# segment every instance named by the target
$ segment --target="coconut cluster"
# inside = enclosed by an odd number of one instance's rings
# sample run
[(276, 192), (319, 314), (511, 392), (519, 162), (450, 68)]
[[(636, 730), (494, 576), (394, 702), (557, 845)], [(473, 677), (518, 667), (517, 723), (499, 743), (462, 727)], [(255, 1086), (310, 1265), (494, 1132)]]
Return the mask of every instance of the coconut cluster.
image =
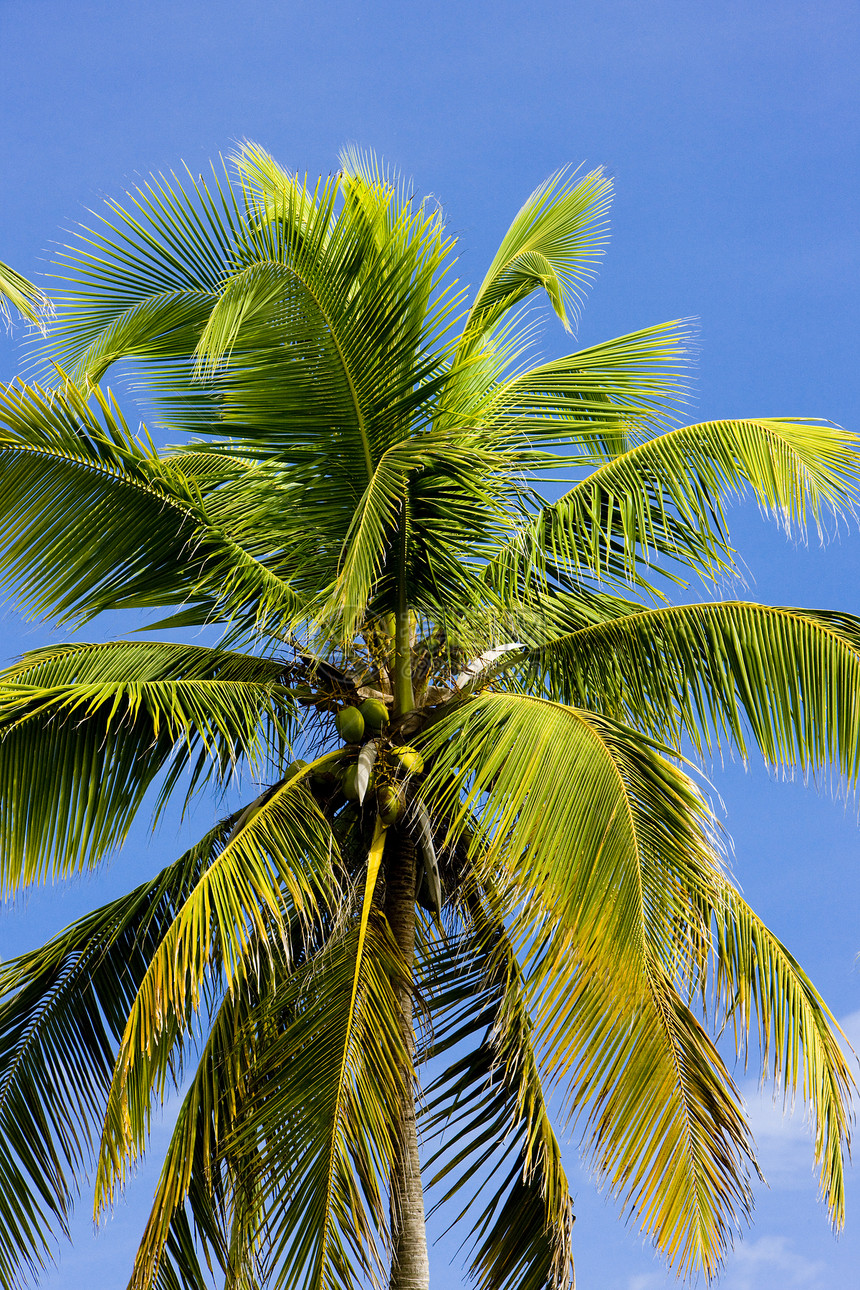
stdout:
[(389, 714), (386, 705), (378, 699), (368, 698), (360, 706), (346, 705), (336, 713), (335, 725), (345, 747), (329, 754), (310, 767), (306, 761), (296, 760), (286, 768), (285, 779), (309, 769), (309, 786), (320, 805), (336, 812), (344, 798), (349, 805), (337, 818), (351, 829), (361, 818), (361, 807), (373, 807), (381, 824), (387, 828), (401, 820), (411, 802), (413, 831), (422, 861), (417, 875), (416, 898), (419, 904), (440, 917), (443, 896), (430, 819), (425, 804), (409, 791), (409, 779), (423, 773), (424, 762), (420, 752), (412, 746), (391, 743), (388, 736)]
[[(374, 795), (380, 820), (387, 826), (394, 824), (402, 815), (406, 807), (405, 778), (423, 772), (423, 757), (413, 747), (385, 744), (384, 739), (389, 720), (388, 708), (380, 699), (368, 698), (359, 706), (344, 706), (336, 715), (336, 729), (346, 745), (347, 758), (334, 764), (330, 773), (339, 778), (339, 786), (348, 801), (358, 801), (362, 796)], [(361, 758), (361, 748), (373, 744), (372, 755)], [(361, 791), (363, 761), (366, 778), (363, 795)], [(349, 757), (350, 751), (359, 753), (355, 760)]]

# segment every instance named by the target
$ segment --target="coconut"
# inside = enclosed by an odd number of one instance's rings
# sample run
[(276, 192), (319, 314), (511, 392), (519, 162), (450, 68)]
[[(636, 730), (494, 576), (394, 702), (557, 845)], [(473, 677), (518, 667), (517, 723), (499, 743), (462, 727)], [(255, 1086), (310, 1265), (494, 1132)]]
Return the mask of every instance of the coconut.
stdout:
[(298, 759), (291, 762), (286, 768), (284, 778), (288, 780), (292, 778), (307, 767), (308, 763), (302, 759)]
[(377, 792), (378, 813), (381, 821), (385, 826), (393, 825), (402, 814), (405, 804), (402, 796), (393, 785), (384, 785)]
[(351, 801), (357, 801), (359, 796), (357, 780), (358, 767), (357, 763), (351, 763), (347, 769), (343, 777), (342, 788), (344, 794), (347, 799)]
[(410, 746), (397, 746), (390, 749), (391, 755), (396, 758), (409, 774), (420, 774), (424, 768), (423, 758), (417, 750)]
[(337, 714), (335, 722), (338, 734), (348, 743), (359, 743), (364, 733), (365, 722), (362, 713), (357, 707), (348, 706), (341, 709)]
[(373, 698), (367, 698), (360, 706), (359, 710), (367, 727), (376, 732), (380, 731), (389, 721), (389, 715), (387, 707), (383, 701)]

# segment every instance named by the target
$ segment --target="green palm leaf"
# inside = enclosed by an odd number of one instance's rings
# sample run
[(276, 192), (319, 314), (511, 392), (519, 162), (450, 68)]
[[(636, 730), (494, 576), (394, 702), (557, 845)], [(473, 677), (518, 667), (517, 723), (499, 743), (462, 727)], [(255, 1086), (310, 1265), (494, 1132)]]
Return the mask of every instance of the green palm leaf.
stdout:
[[(234, 1139), (247, 1111), (246, 1105), (257, 1070), (281, 1029), (271, 1021), (272, 993), (280, 974), (305, 953), (308, 932), (297, 919), (291, 929), (295, 941), (286, 957), (274, 961), (254, 948), (255, 967), (248, 977), (248, 991), (227, 991), (219, 1004), (190, 1085), (182, 1101), (159, 1178), (151, 1213), (136, 1257), (129, 1290), (149, 1290), (149, 1286), (209, 1286), (200, 1268), (201, 1255), (207, 1266), (218, 1265), (226, 1277), (226, 1286), (257, 1284), (255, 1276), (265, 1256), (260, 1247), (265, 1227), (259, 1216), (260, 1198), (251, 1182), (257, 1147), (251, 1147), (251, 1158)], [(193, 1231), (201, 1248), (199, 1254), (191, 1237)]]
[(575, 176), (561, 170), (536, 189), (523, 206), (502, 241), (467, 316), (460, 349), (467, 352), (515, 306), (540, 287), (545, 290), (556, 313), (569, 331), (586, 287), (595, 273), (594, 262), (601, 256), (606, 239), (606, 215), (611, 199), (612, 183), (599, 168), (575, 183)]
[(477, 867), (503, 873), (523, 911), (515, 920), (514, 943), (525, 958), (543, 1068), (562, 1080), (575, 1110), (592, 1101), (593, 1154), (597, 1167), (671, 1260), (686, 1272), (717, 1269), (738, 1219), (748, 1212), (751, 1197), (745, 1175), (752, 1147), (735, 1090), (714, 1045), (676, 991), (676, 982), (689, 990), (706, 973), (709, 937), (707, 910), (720, 903), (725, 882), (712, 844), (710, 815), (691, 782), (649, 743), (625, 728), (589, 712), (565, 708), (525, 696), (485, 694), (456, 708), (428, 732), (427, 747), (436, 760), (425, 791), (437, 809), (455, 809), (447, 784), (459, 784), (465, 809), (482, 801), (485, 855), (474, 853)]
[(621, 714), (657, 737), (690, 738), (700, 752), (735, 744), (746, 757), (750, 734), (769, 764), (817, 771), (832, 763), (852, 783), (860, 772), (858, 712), (855, 698), (860, 680), (860, 622), (848, 614), (730, 602), (647, 609), (559, 636), (535, 656), (535, 663), (551, 693), (607, 711)]
[[(477, 576), (462, 595), (462, 569), (471, 561), (477, 570), (481, 554), (491, 551), (498, 531), (510, 526), (504, 493), (515, 491), (510, 479), (518, 463), (484, 449), (477, 434), (475, 444), (464, 443), (465, 436), (432, 431), (389, 448), (380, 460), (360, 502), (345, 541), (342, 567), (332, 591), (327, 616), (342, 615), (344, 636), (352, 639), (366, 613), (371, 595), (376, 592), (382, 607), (392, 611), (396, 604), (392, 588), (398, 556), (411, 562), (415, 598), (438, 611), (463, 609), (481, 589)], [(446, 574), (456, 565), (459, 596), (450, 604)]]
[(433, 1009), (432, 1057), (453, 1056), (453, 1061), (426, 1091), (425, 1133), (443, 1138), (429, 1165), (437, 1165), (430, 1187), (446, 1183), (449, 1189), (438, 1205), (466, 1193), (462, 1218), (477, 1211), (471, 1222), (474, 1241), (471, 1269), (480, 1290), (543, 1290), (548, 1287), (564, 1290), (573, 1283), (571, 1241), (573, 1218), (569, 1188), (543, 1093), (519, 965), (503, 923), (474, 887), (462, 900), (469, 927), (454, 944), (432, 944), (425, 968)]
[[(236, 1141), (247, 1150), (253, 1144), (261, 1153), (261, 1176), (267, 1189), (268, 1249), (264, 1265), (266, 1284), (277, 1287), (306, 1282), (323, 1290), (348, 1290), (381, 1266), (379, 1243), (387, 1240), (388, 1224), (380, 1184), (389, 1176), (397, 1147), (397, 1108), (402, 1102), (404, 1074), (412, 1068), (401, 1034), (395, 991), (406, 973), (397, 947), (372, 903), (386, 833), (377, 822), (370, 851), (359, 923), (335, 938), (266, 1004), (267, 1015), (278, 1009), (287, 1021), (254, 1070), (250, 1105), (236, 1132)], [(294, 1196), (302, 1196), (302, 1205), (284, 1203)]]
[(172, 182), (162, 177), (128, 194), (129, 210), (109, 201), (110, 216), (101, 217), (95, 229), (83, 229), (78, 245), (64, 248), (60, 258), (63, 287), (56, 295), (57, 317), (42, 355), (45, 367), (54, 364), (83, 380), (90, 371), (104, 371), (107, 362), (128, 355), (163, 357), (186, 351), (188, 322), (196, 317), (200, 299), (217, 292), (224, 277), (238, 266), (239, 248), (247, 234), (246, 219), (230, 187), (213, 168), (211, 184), (188, 175), (185, 189), (173, 175)]
[(770, 1072), (775, 1088), (781, 1087), (785, 1098), (792, 1101), (801, 1088), (809, 1106), (814, 1132), (814, 1155), (820, 1170), (820, 1192), (828, 1207), (834, 1228), (841, 1229), (845, 1221), (845, 1184), (844, 1159), (850, 1148), (852, 1121), (851, 1100), (857, 1088), (840, 1039), (845, 1039), (829, 1009), (795, 959), (731, 887), (715, 913), (717, 929), (717, 966), (716, 985), (728, 1023), (732, 1025), (738, 1049), (749, 1043), (753, 1017), (757, 1026), (762, 1072)]
[(618, 456), (675, 411), (687, 388), (678, 371), (687, 353), (689, 337), (684, 324), (676, 321), (635, 332), (529, 369), (501, 381), (489, 383), (481, 392), (481, 401), (469, 408), (469, 416), (491, 426), (502, 446), (536, 442), (580, 447), (584, 460)]
[[(0, 574), (5, 589), (15, 591), (30, 612), (57, 614), (62, 620), (90, 618), (107, 608), (200, 603), (200, 619), (224, 617), (224, 600), (249, 609), (252, 619), (300, 614), (298, 597), (287, 580), (267, 564), (271, 543), (248, 550), (240, 543), (250, 524), (247, 498), (238, 509), (231, 493), (211, 484), (201, 490), (199, 454), (191, 462), (193, 473), (186, 479), (179, 468), (184, 456), (162, 458), (130, 433), (110, 397), (91, 389), (102, 419), (89, 407), (86, 395), (67, 383), (62, 392), (46, 392), (35, 386), (0, 390), (0, 468), (5, 529)], [(247, 472), (246, 462), (232, 460), (230, 478)]]
[(680, 1273), (715, 1275), (752, 1204), (747, 1172), (753, 1167), (752, 1140), (744, 1117), (742, 1101), (713, 1042), (679, 994), (657, 958), (649, 952), (644, 962), (643, 990), (631, 996), (597, 970), (578, 972), (574, 954), (552, 954), (533, 966), (531, 988), (538, 1045), (544, 1049), (543, 1064), (548, 1077), (562, 1082), (571, 1115), (583, 1124), (583, 1147), (599, 1176), (607, 1181), (615, 1198)]
[(727, 541), (723, 499), (750, 489), (762, 505), (790, 529), (804, 531), (809, 518), (820, 528), (827, 513), (853, 511), (858, 495), (857, 437), (831, 426), (782, 419), (706, 422), (670, 431), (634, 446), (605, 464), (530, 521), (491, 566), (489, 576), (501, 585), (534, 571), (543, 576), (549, 568), (569, 577), (636, 580), (639, 565), (660, 557), (685, 564), (708, 577), (733, 568), (733, 552)]
[(0, 317), (4, 318), (8, 326), (11, 324), (10, 305), (26, 320), (44, 328), (43, 316), (49, 308), (49, 302), (45, 294), (7, 264), (0, 262)]
[(53, 1237), (66, 1231), (80, 1180), (89, 1167), (111, 1081), (115, 1054), (135, 992), (167, 928), (206, 866), (222, 849), (235, 820), (231, 816), (212, 829), (195, 847), (151, 881), (77, 921), (47, 945), (0, 965), (0, 1041), (3, 1057), (0, 1067), (0, 1174), (5, 1182), (0, 1195), (0, 1284), (15, 1285), (23, 1272), (37, 1273), (53, 1258)]
[(534, 891), (582, 947), (603, 944), (601, 954), (623, 978), (628, 965), (637, 975), (649, 944), (666, 957), (667, 971), (692, 957), (698, 963), (702, 953), (702, 918), (697, 912), (699, 900), (716, 901), (724, 876), (712, 840), (713, 820), (694, 784), (664, 757), (658, 747), (628, 727), (583, 708), (574, 709), (526, 695), (485, 693), (454, 707), (431, 727), (424, 739), (434, 764), (424, 789), (431, 810), (451, 815), (454, 838), (467, 825), (469, 812), (479, 806), (487, 850), (480, 863), (491, 872), (501, 867), (523, 891)]
[(272, 938), (285, 950), (289, 942), (287, 930), (290, 919), (297, 916), (311, 931), (321, 910), (332, 907), (337, 895), (332, 868), (337, 846), (332, 831), (307, 788), (309, 769), (291, 775), (243, 817), (216, 860), (200, 876), (154, 954), (129, 1012), (114, 1072), (102, 1138), (96, 1182), (96, 1212), (100, 1211), (124, 1183), (130, 1166), (141, 1155), (149, 1130), (153, 1092), (163, 1088), (171, 1055), (199, 1005), (214, 961), (219, 964), (229, 988), (240, 989), (249, 969), (249, 951), (254, 942), (265, 948)]
[(222, 779), (242, 763), (260, 770), (283, 756), (295, 710), (278, 662), (197, 646), (142, 642), (116, 642), (105, 645), (68, 645), (35, 651), (0, 676), (0, 837), (2, 841), (2, 889), (6, 894), (53, 874), (68, 874), (93, 864), (122, 841), (151, 784), (164, 772), (163, 798), (173, 789), (184, 767), (192, 769), (189, 791), (213, 773)]

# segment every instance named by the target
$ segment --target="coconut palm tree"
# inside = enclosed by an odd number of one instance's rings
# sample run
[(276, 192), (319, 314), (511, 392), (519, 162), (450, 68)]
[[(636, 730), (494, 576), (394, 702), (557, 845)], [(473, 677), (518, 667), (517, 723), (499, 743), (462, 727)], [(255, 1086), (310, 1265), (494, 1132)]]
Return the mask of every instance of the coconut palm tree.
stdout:
[[(424, 1190), (456, 1205), (472, 1277), (486, 1290), (570, 1285), (572, 1208), (556, 1127), (577, 1133), (595, 1172), (679, 1272), (714, 1274), (749, 1205), (756, 1162), (741, 1100), (712, 1034), (725, 1029), (788, 1097), (801, 1090), (812, 1118), (822, 1194), (840, 1225), (852, 1082), (833, 1018), (801, 967), (742, 899), (725, 867), (719, 830), (692, 762), (729, 747), (811, 773), (828, 764), (854, 783), (860, 769), (860, 622), (845, 614), (721, 600), (675, 604), (688, 578), (725, 579), (736, 567), (723, 516), (727, 499), (746, 493), (787, 526), (821, 525), (857, 502), (857, 439), (830, 425), (769, 417), (680, 425), (685, 326), (660, 325), (536, 365), (524, 301), (543, 299), (568, 330), (603, 244), (610, 183), (602, 173), (553, 175), (520, 210), (471, 302), (450, 278), (454, 244), (439, 213), (369, 158), (348, 153), (338, 174), (312, 188), (251, 145), (235, 159), (235, 176), (152, 180), (72, 247), (45, 358), (48, 381), (2, 391), (2, 577), (29, 612), (78, 626), (120, 608), (163, 614), (152, 637), (47, 647), (27, 654), (0, 677), (0, 850), (4, 893), (87, 870), (118, 849), (141, 809), (243, 784), (245, 796), (195, 846), (141, 886), (0, 969), (0, 1285), (11, 1286), (44, 1263), (92, 1166), (96, 1214), (108, 1208), (146, 1148), (154, 1106), (175, 1086), (182, 1101), (131, 1277), (131, 1287), (355, 1287), (387, 1276), (393, 1290), (428, 1286)], [(131, 432), (101, 379), (116, 360), (131, 360), (176, 448)]]

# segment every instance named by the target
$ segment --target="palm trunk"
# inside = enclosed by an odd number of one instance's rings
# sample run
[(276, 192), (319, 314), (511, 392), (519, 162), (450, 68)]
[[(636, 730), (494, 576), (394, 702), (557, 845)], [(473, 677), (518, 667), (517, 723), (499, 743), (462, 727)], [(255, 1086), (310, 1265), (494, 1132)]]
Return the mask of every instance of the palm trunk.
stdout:
[[(390, 1290), (429, 1290), (429, 1266), (426, 1237), (423, 1191), (419, 1158), (414, 1094), (410, 1069), (406, 1074), (406, 1085), (400, 1109), (398, 1142), (391, 1180), (392, 1261), (391, 1265)], [(385, 910), (389, 924), (411, 975), (414, 960), (416, 859), (414, 845), (402, 834), (395, 841), (386, 860)], [(407, 983), (398, 989), (402, 1036), (411, 1060), (414, 1050), (414, 1037), (411, 984)]]
[[(429, 1273), (423, 1191), (420, 1169), (414, 1093), (411, 1070), (415, 1045), (411, 980), (414, 960), (415, 928), (416, 858), (415, 847), (404, 830), (398, 830), (386, 857), (385, 882), (385, 914), (407, 969), (407, 980), (397, 991), (400, 1008), (401, 1031), (409, 1059), (399, 1117), (397, 1146), (391, 1177), (391, 1215), (392, 1251), (390, 1290), (429, 1290)], [(394, 630), (394, 694), (396, 715), (401, 716), (411, 711), (414, 705), (411, 658), (411, 625), (406, 592), (407, 522), (407, 500), (404, 496), (398, 547), (398, 591)]]

